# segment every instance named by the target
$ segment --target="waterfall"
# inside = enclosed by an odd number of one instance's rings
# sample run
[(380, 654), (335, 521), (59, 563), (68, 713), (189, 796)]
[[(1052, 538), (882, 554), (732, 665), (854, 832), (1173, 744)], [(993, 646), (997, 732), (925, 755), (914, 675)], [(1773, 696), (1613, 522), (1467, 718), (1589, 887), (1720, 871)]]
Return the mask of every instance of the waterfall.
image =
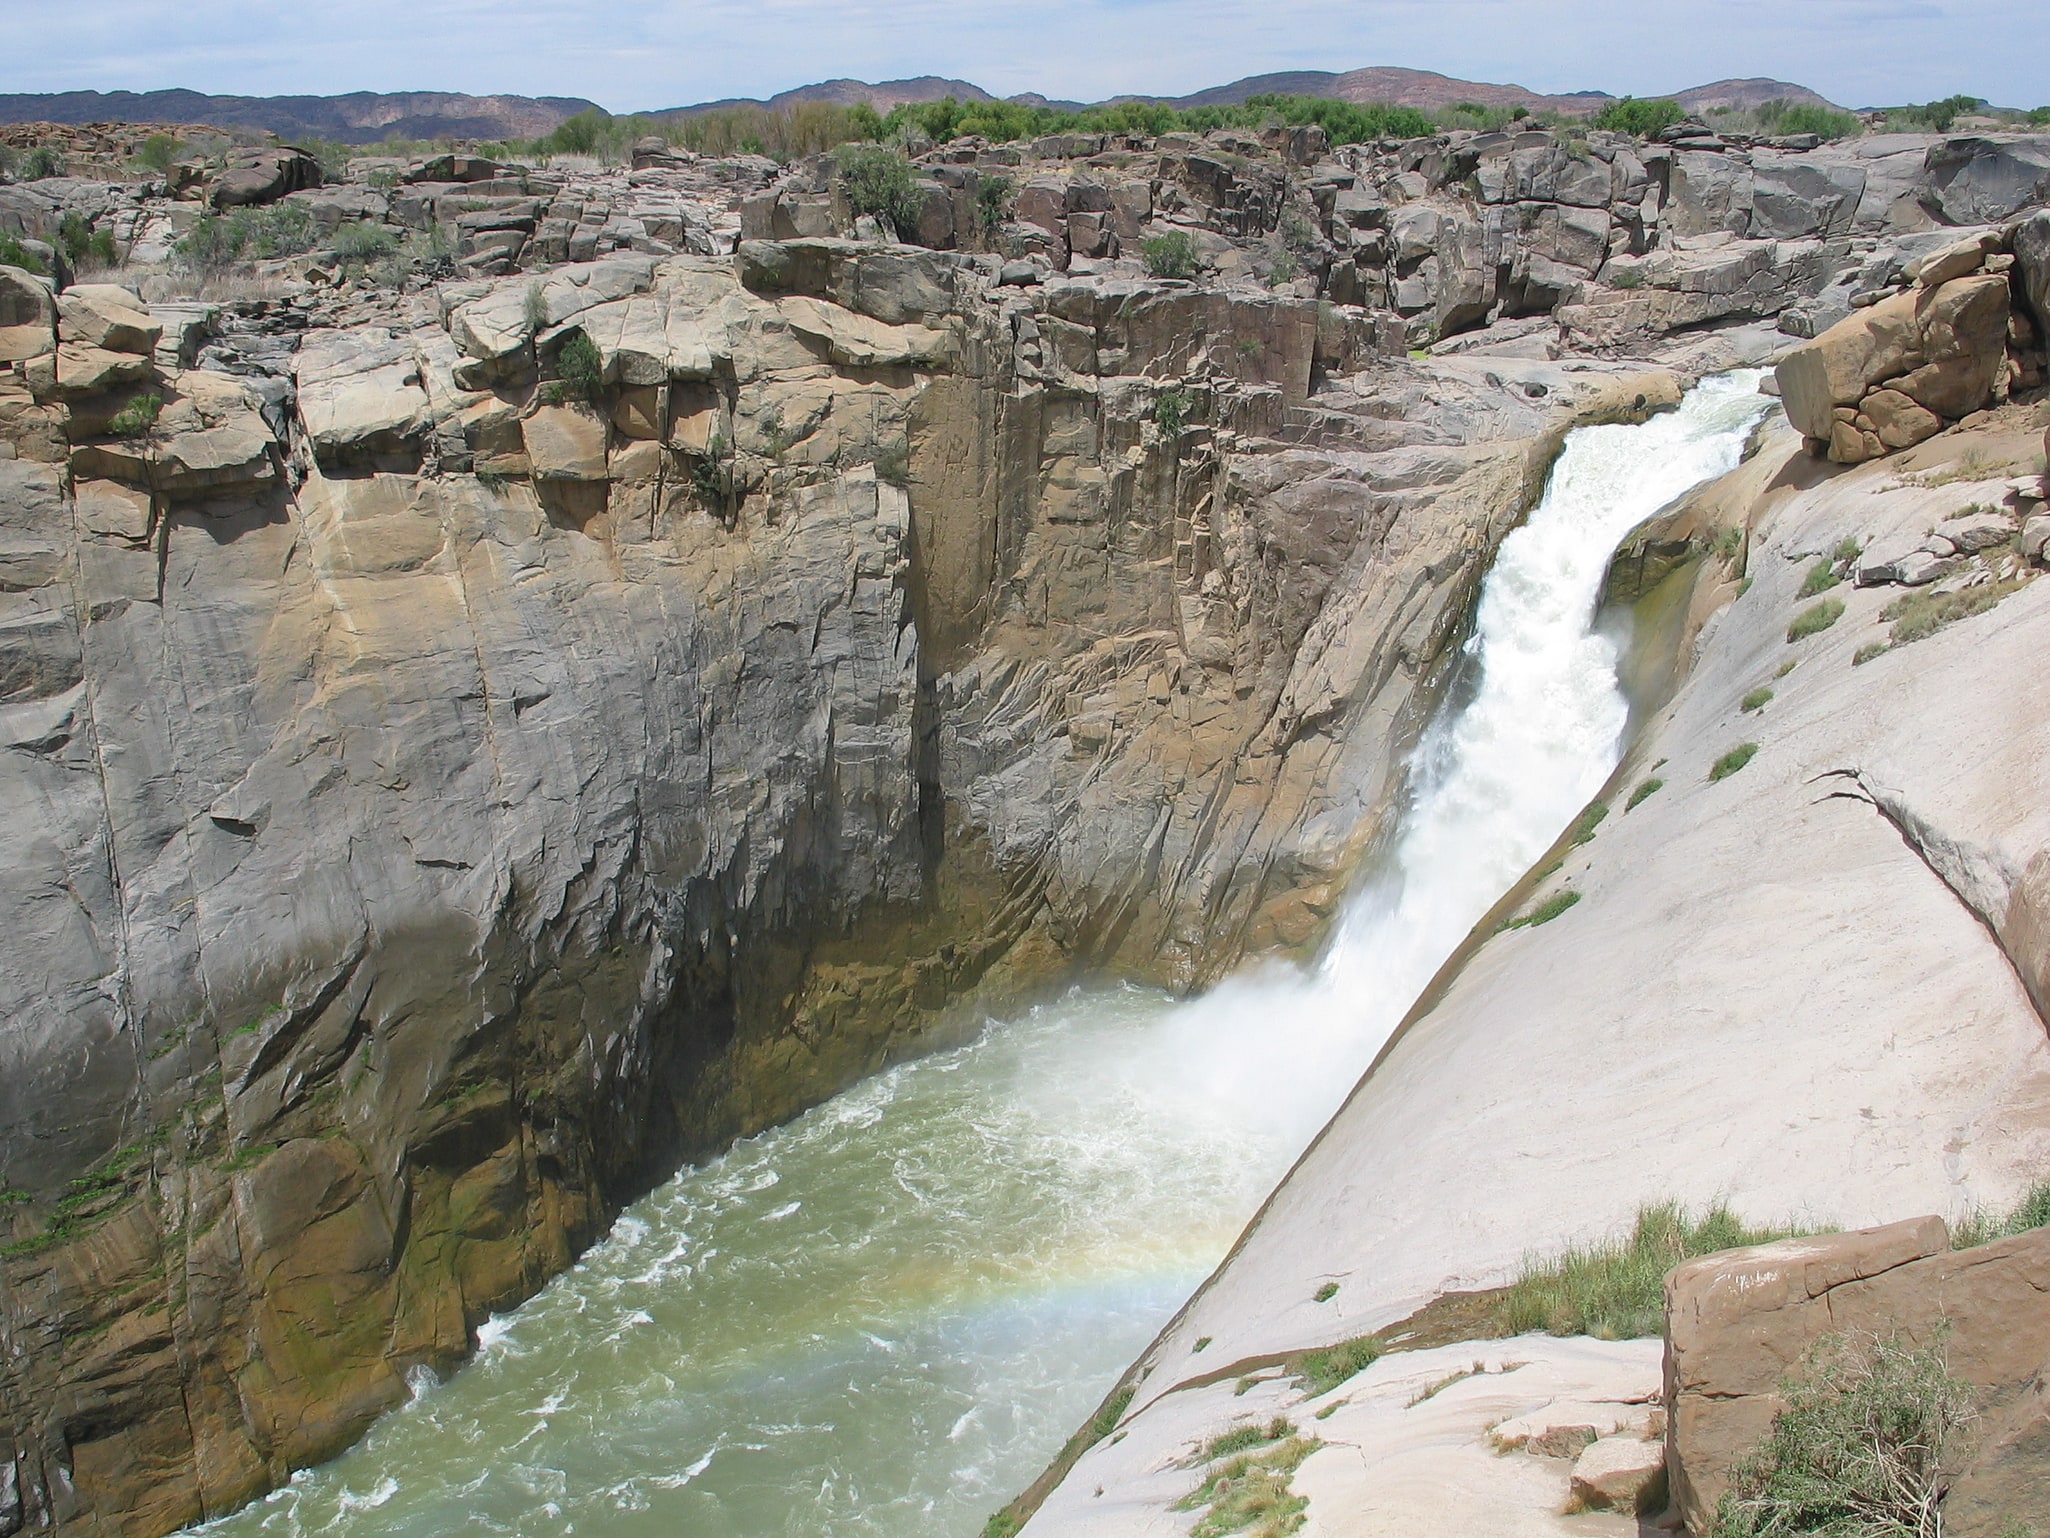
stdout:
[(346, 1456), (206, 1530), (225, 1534), (413, 1535), (477, 1527), (509, 1534), (748, 1538), (965, 1533), (1036, 1474), (1119, 1371), (1214, 1264), (1269, 1187), (1333, 1110), (1444, 958), (1595, 792), (1617, 764), (1627, 721), (1614, 644), (1591, 629), (1607, 558), (1628, 529), (1694, 485), (1733, 468), (1766, 402), (1741, 373), (1704, 382), (1671, 414), (1571, 434), (1539, 508), (1505, 540), (1484, 588), (1454, 698), (1425, 735), (1411, 765), (1409, 806), (1393, 856), (1353, 897), (1316, 967), (1260, 966), (1191, 1002), (1130, 988), (1080, 990), (953, 1051), (896, 1068), (666, 1184), (623, 1214), (611, 1235), (529, 1303), (483, 1330), (478, 1359), (442, 1386), (425, 1382)]

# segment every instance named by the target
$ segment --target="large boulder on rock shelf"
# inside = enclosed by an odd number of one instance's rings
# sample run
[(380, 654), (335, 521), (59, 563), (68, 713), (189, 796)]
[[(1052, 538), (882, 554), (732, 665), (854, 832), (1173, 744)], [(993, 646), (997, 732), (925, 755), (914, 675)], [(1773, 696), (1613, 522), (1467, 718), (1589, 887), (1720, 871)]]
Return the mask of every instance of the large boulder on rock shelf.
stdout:
[(1812, 340), (1787, 352), (1774, 371), (1786, 415), (1794, 426), (1810, 439), (1828, 439), (1832, 431), (1835, 407), (1855, 405), (1872, 385), (1899, 375), (1918, 361), (1917, 295), (1906, 292), (1855, 313)]
[(231, 152), (226, 168), (215, 178), (208, 192), (209, 202), (217, 209), (271, 203), (291, 193), (319, 185), (323, 177), (318, 162), (305, 151), (286, 146)]

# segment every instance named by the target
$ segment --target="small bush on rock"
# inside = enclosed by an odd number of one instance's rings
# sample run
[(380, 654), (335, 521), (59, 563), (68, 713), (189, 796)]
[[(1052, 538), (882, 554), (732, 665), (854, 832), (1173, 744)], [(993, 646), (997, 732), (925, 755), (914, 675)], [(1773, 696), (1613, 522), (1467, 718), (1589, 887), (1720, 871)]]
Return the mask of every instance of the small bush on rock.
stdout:
[(1844, 605), (1841, 599), (1827, 599), (1800, 612), (1790, 624), (1786, 634), (1787, 643), (1791, 644), (1828, 629), (1835, 624), (1844, 612)]
[(1716, 760), (1709, 771), (1708, 778), (1711, 782), (1717, 782), (1734, 774), (1747, 765), (1758, 751), (1759, 745), (1754, 742), (1746, 742), (1726, 752)]
[(2036, 1228), (2050, 1226), (2050, 1180), (2037, 1184), (2016, 1208), (2006, 1214), (1995, 1214), (1977, 1208), (1951, 1228), (1951, 1245), (1954, 1250), (1966, 1249)]
[(143, 394), (132, 399), (109, 421), (107, 430), (110, 436), (121, 439), (129, 439), (143, 436), (153, 427), (161, 410), (162, 400), (157, 394)]
[(1708, 1538), (1777, 1538), (1781, 1535), (1826, 1534), (1834, 1538), (1941, 1538), (1944, 1461), (1976, 1414), (1976, 1395), (1969, 1385), (1951, 1376), (1939, 1346), (1916, 1347), (1904, 1338), (1824, 1336), (1809, 1352), (1801, 1368), (1782, 1385), (1785, 1401), (1760, 1448), (1739, 1467), (1710, 1524)]
[(1626, 803), (1626, 812), (1633, 809), (1650, 796), (1663, 788), (1664, 780), (1654, 777), (1641, 782), (1633, 791)]
[(862, 145), (841, 150), (837, 156), (837, 165), (850, 207), (856, 216), (871, 216), (885, 221), (900, 238), (916, 231), (922, 204), (911, 164), (902, 151), (882, 145)]
[(1570, 1249), (1554, 1261), (1529, 1260), (1503, 1299), (1507, 1334), (1541, 1329), (1555, 1336), (1588, 1335), (1603, 1339), (1652, 1338), (1662, 1334), (1664, 1325), (1664, 1275), (1678, 1263), (1720, 1250), (1770, 1242), (1791, 1235), (1792, 1230), (1749, 1227), (1719, 1203), (1695, 1220), (1676, 1202), (1642, 1206), (1627, 1238), (1606, 1240), (1585, 1248)]
[(1754, 713), (1763, 709), (1775, 696), (1775, 691), (1769, 687), (1762, 686), (1747, 693), (1740, 702), (1740, 710), (1745, 713)]
[(1796, 596), (1804, 599), (1817, 596), (1840, 584), (1843, 578), (1836, 570), (1833, 562), (1828, 557), (1818, 557), (1806, 573)]
[(581, 329), (569, 332), (557, 352), (555, 362), (556, 377), (548, 392), (551, 401), (558, 404), (572, 400), (588, 402), (599, 398), (603, 390), (603, 367), (601, 355), (595, 345)]
[(1160, 235), (1148, 238), (1142, 242), (1142, 254), (1149, 273), (1157, 279), (1193, 280), (1199, 268), (1194, 240), (1186, 231), (1170, 230)]
[(39, 275), (47, 275), (47, 267), (35, 253), (28, 250), (16, 236), (0, 233), (0, 266), (10, 266)]
[(1606, 104), (1594, 120), (1593, 126), (1598, 129), (1645, 138), (1653, 137), (1686, 115), (1678, 102), (1668, 99), (1641, 99), (1625, 96)]

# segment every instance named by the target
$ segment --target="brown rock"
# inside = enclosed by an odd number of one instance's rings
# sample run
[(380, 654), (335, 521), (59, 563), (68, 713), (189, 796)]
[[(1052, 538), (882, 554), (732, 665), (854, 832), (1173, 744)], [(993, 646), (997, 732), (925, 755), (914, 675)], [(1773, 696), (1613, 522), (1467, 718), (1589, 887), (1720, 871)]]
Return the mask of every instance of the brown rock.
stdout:
[(1999, 274), (1960, 279), (1922, 293), (1918, 307), (1923, 355), (1928, 361), (1892, 386), (1939, 415), (1955, 419), (1987, 406), (2005, 356), (2005, 336), (2010, 303), (2008, 281)]
[(114, 285), (74, 285), (58, 297), (59, 339), (116, 352), (152, 355), (164, 331), (161, 323), (152, 319), (142, 301), (133, 293)]
[(1576, 1504), (1585, 1509), (1608, 1509), (1641, 1514), (1654, 1512), (1664, 1506), (1666, 1497), (1665, 1451), (1662, 1443), (1633, 1436), (1611, 1436), (1592, 1443), (1577, 1458), (1571, 1474), (1571, 1494)]
[(1975, 236), (1934, 253), (1923, 261), (1916, 276), (1917, 284), (1924, 289), (1934, 288), (1953, 279), (1978, 271), (1983, 263), (1994, 237), (1983, 235)]
[(608, 478), (606, 423), (588, 409), (566, 406), (539, 407), (523, 424), (523, 437), (535, 479), (544, 480), (596, 481)]
[[(1781, 1405), (1778, 1385), (1818, 1338), (1831, 1332), (1899, 1333), (1921, 1343), (1943, 1336), (1950, 1371), (1986, 1391), (1995, 1410), (2022, 1403), (2050, 1355), (2050, 1229), (2039, 1229), (1965, 1251), (1951, 1252), (1943, 1221), (1931, 1216), (1874, 1229), (1732, 1251), (1679, 1266), (1667, 1278), (1667, 1348), (1668, 1464), (1680, 1513), (1699, 1532), (1741, 1460), (1762, 1439)], [(2012, 1445), (2025, 1449), (2032, 1434), (2017, 1430)], [(2015, 1452), (2001, 1480), (2017, 1479)]]
[(1775, 370), (1788, 420), (1807, 437), (1831, 438), (1832, 408), (1856, 404), (1870, 386), (1921, 364), (1916, 296), (1904, 293), (1853, 314), (1816, 338), (1790, 351)]
[(1888, 449), (1901, 449), (1926, 440), (1943, 429), (1942, 419), (1899, 390), (1881, 389), (1870, 393), (1860, 403), (1860, 413), (1870, 420), (1879, 439)]
[(1599, 1434), (1593, 1425), (1553, 1426), (1528, 1440), (1523, 1450), (1533, 1455), (1557, 1458), (1577, 1458), (1588, 1448), (1599, 1440)]

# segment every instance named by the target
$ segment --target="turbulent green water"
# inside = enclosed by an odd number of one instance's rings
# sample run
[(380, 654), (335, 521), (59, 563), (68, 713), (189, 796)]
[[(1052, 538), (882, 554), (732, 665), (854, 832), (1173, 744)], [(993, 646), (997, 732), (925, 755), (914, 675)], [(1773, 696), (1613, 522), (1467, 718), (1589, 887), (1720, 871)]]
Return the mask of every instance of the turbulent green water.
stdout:
[(1616, 763), (1627, 718), (1612, 643), (1590, 630), (1607, 556), (1623, 533), (1689, 487), (1733, 467), (1764, 402), (1745, 373), (1703, 383), (1676, 413), (1572, 434), (1540, 508), (1506, 541), (1484, 588), (1458, 705), (1426, 735), (1413, 769), (1414, 805), (1391, 866), (1353, 900), (1320, 968), (1261, 968), (1191, 1003), (1128, 989), (1075, 994), (956, 1051), (894, 1070), (674, 1181), (628, 1210), (608, 1239), (511, 1317), (487, 1326), (475, 1362), (381, 1422), (355, 1451), (206, 1531), (232, 1535), (604, 1534), (609, 1538), (925, 1538), (966, 1534), (1031, 1479), (1229, 1244), (1264, 1193), (1332, 1111), (1441, 960), (1594, 793)]
[(767, 1538), (772, 1535), (969, 1533), (1029, 1480), (1221, 1253), (1328, 1106), (1333, 1089), (1290, 1084), (1315, 1061), (1274, 1065), (1271, 1096), (1250, 1096), (1244, 1072), (1224, 1069), (1231, 1010), (1171, 1009), (1150, 992), (1078, 993), (955, 1051), (898, 1068), (668, 1184), (626, 1212), (610, 1237), (514, 1315), (486, 1327), (476, 1361), (382, 1421), (354, 1451), (206, 1532), (423, 1536), (455, 1532)]

